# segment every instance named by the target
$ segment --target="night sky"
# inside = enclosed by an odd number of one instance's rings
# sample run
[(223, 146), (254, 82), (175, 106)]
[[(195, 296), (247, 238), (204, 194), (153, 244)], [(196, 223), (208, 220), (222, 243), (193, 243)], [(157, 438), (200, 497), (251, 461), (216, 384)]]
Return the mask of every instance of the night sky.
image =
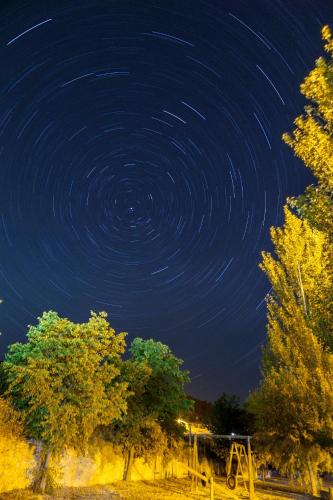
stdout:
[(333, 0), (236, 0), (224, 1), (178, 0), (30, 1), (0, 0), (1, 73), (0, 140), (0, 228), (1, 232), (0, 293), (4, 303), (0, 306), (1, 355), (8, 344), (24, 339), (27, 329), (44, 310), (52, 309), (74, 321), (87, 321), (90, 310), (107, 310), (112, 327), (129, 332), (129, 341), (135, 337), (154, 338), (168, 344), (177, 356), (183, 358), (192, 378), (190, 394), (205, 399), (216, 399), (223, 391), (244, 397), (259, 382), (260, 346), (265, 341), (265, 296), (270, 288), (265, 276), (258, 268), (261, 250), (270, 249), (269, 226), (281, 224), (285, 196), (301, 193), (312, 178), (281, 139), (305, 104), (298, 87), (322, 52), (320, 26), (333, 23)]

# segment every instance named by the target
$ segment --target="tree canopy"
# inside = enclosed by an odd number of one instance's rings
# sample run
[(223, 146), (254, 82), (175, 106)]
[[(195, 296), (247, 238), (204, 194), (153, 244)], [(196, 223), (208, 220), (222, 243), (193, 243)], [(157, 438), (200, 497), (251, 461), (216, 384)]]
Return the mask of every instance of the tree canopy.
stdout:
[(241, 407), (240, 402), (238, 397), (234, 395), (228, 395), (223, 393), (213, 404), (211, 419), (211, 424), (213, 431), (217, 434), (229, 434), (233, 433), (238, 434), (248, 435), (252, 434), (253, 428), (253, 418), (252, 414), (248, 413), (245, 408)]
[(283, 228), (271, 228), (271, 236), (274, 247), (274, 255), (264, 252), (261, 267), (266, 274), (272, 286), (272, 291), (268, 298), (268, 341), (264, 350), (263, 365), (263, 379), (259, 388), (250, 398), (249, 403), (257, 418), (258, 440), (282, 470), (300, 471), (309, 484), (313, 494), (317, 491), (317, 468), (324, 469), (332, 465), (333, 435), (333, 214), (333, 110), (332, 106), (333, 88), (333, 41), (329, 28), (324, 26), (322, 33), (329, 59), (320, 58), (301, 86), (301, 92), (312, 102), (305, 109), (305, 113), (295, 120), (296, 128), (292, 134), (285, 134), (284, 139), (313, 174), (317, 182), (306, 189), (304, 195), (288, 200)]
[(110, 423), (113, 419), (118, 418), (126, 411), (127, 383), (119, 380), (121, 356), (125, 349), (125, 333), (116, 334), (107, 321), (106, 313), (92, 314), (87, 323), (76, 324), (65, 318), (60, 318), (57, 313), (50, 311), (39, 317), (37, 326), (30, 326), (27, 336), (27, 343), (18, 343), (11, 345), (4, 361), (4, 366), (9, 384), (8, 394), (14, 406), (23, 412), (25, 423), (25, 431), (28, 436), (42, 441), (47, 448), (53, 451), (61, 450), (66, 446), (83, 449), (97, 425)]
[(189, 380), (189, 372), (181, 369), (183, 361), (175, 356), (169, 347), (161, 342), (157, 342), (151, 339), (147, 340), (136, 338), (132, 343), (130, 349), (131, 359), (135, 364), (144, 363), (151, 371), (141, 398), (142, 404), (150, 414), (155, 416), (156, 420), (161, 424), (162, 428), (170, 432), (174, 429), (177, 418), (188, 412), (192, 405), (190, 399), (186, 397), (185, 389), (185, 385)]
[(126, 456), (124, 479), (130, 479), (132, 462), (135, 456), (141, 456), (148, 458), (155, 454), (163, 454), (172, 446), (174, 437), (181, 434), (182, 428), (177, 422), (178, 417), (187, 413), (191, 407), (191, 401), (187, 398), (184, 387), (185, 383), (189, 381), (188, 371), (181, 370), (182, 360), (175, 357), (169, 347), (152, 339), (146, 340), (135, 338), (130, 347), (130, 359), (124, 363), (123, 379), (127, 382), (131, 394), (128, 399), (128, 412), (122, 419), (114, 422), (109, 428), (104, 430), (104, 435), (113, 442), (121, 446)]

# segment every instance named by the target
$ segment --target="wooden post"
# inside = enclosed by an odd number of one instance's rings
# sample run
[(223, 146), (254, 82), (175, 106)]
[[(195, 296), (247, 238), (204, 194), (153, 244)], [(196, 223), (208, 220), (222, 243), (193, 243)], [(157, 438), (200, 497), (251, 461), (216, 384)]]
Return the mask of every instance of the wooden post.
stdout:
[(255, 498), (254, 485), (253, 473), (252, 462), (252, 455), (251, 448), (250, 439), (249, 437), (247, 441), (248, 455), (248, 466), (249, 486), (249, 496), (250, 500), (254, 500)]
[[(191, 428), (191, 424), (189, 424), (189, 428), (188, 443), (188, 467), (192, 467), (193, 466), (192, 461), (192, 442), (191, 435), (192, 437)], [(189, 471), (188, 474), (189, 475), (190, 475)]]
[(213, 477), (210, 477), (210, 500), (214, 500), (214, 482)]
[(232, 461), (233, 453), (234, 443), (232, 443), (231, 446), (229, 453), (229, 458), (226, 469), (226, 475), (229, 476), (231, 472), (232, 465)]
[[(194, 437), (193, 454), (193, 460), (194, 462), (193, 467), (196, 473), (198, 472), (198, 453), (197, 440), (197, 436), (195, 433)], [(195, 491), (198, 491), (198, 478), (196, 474), (194, 479), (195, 483)]]
[[(196, 471), (195, 465), (195, 461), (194, 444), (194, 440), (190, 440), (192, 441), (190, 451), (191, 455), (190, 456), (190, 468), (192, 468), (192, 470)], [(195, 483), (195, 476), (192, 472), (191, 477), (191, 491), (193, 491)]]

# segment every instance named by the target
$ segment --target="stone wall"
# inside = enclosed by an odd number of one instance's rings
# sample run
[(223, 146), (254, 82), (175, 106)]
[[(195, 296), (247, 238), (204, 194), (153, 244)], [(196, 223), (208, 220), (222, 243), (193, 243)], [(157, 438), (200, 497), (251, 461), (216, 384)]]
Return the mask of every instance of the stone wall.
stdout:
[(26, 488), (29, 484), (31, 480), (31, 476), (34, 463), (33, 448), (27, 444), (27, 442), (23, 440), (0, 436), (0, 492), (4, 492), (16, 489)]
[[(124, 469), (124, 460), (121, 454), (114, 449), (109, 443), (100, 442), (91, 448), (87, 456), (80, 456), (72, 450), (66, 450), (59, 459), (51, 461), (50, 465), (53, 470), (56, 482), (61, 486), (67, 486), (78, 487), (107, 484), (114, 481), (122, 480)], [(35, 465), (34, 447), (28, 445), (24, 440), (13, 440), (0, 438), (0, 493), (11, 490), (29, 487)], [(160, 456), (147, 462), (142, 459), (136, 459), (133, 465), (132, 480), (151, 480), (168, 477), (187, 477), (187, 453), (185, 449), (182, 453), (178, 454), (177, 459), (170, 459), (166, 464)], [(204, 471), (208, 474), (209, 465), (202, 463), (200, 472)]]
[[(90, 450), (89, 456), (85, 457), (78, 456), (75, 452), (69, 451), (64, 454), (57, 466), (59, 473), (59, 482), (64, 486), (90, 486), (98, 484), (107, 484), (114, 481), (122, 480), (124, 469), (124, 460), (122, 456), (116, 453), (111, 445), (107, 443), (101, 443), (94, 449)], [(164, 463), (160, 456), (155, 459), (147, 462), (141, 458), (134, 461), (132, 472), (132, 480), (152, 480), (171, 476), (176, 477), (182, 477), (187, 475), (187, 461), (183, 459), (174, 459)]]

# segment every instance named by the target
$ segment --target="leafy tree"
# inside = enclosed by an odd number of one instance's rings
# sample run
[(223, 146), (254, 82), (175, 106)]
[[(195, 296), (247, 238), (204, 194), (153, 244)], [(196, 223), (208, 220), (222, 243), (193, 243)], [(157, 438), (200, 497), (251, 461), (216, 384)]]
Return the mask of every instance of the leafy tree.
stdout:
[[(326, 269), (332, 279), (333, 269), (333, 108), (332, 104), (333, 94), (333, 39), (329, 27), (325, 26), (322, 31), (322, 36), (325, 43), (325, 48), (329, 56), (326, 60), (323, 56), (317, 60), (315, 67), (305, 79), (300, 91), (312, 102), (305, 108), (306, 114), (299, 117), (295, 120), (296, 128), (292, 134), (285, 134), (284, 139), (292, 148), (296, 154), (312, 172), (316, 180), (316, 184), (308, 187), (303, 195), (295, 199), (290, 199), (289, 204), (297, 210), (299, 216), (307, 220), (311, 226), (316, 228), (325, 234), (327, 240), (325, 249)], [(325, 287), (320, 291), (322, 304), (321, 313), (321, 322), (316, 329), (315, 333), (323, 338), (324, 342), (333, 353), (333, 289), (331, 280), (329, 287), (325, 282)]]
[(188, 413), (192, 406), (191, 400), (187, 396), (185, 392), (185, 384), (189, 382), (189, 372), (181, 369), (183, 361), (175, 356), (168, 346), (150, 339), (146, 341), (140, 338), (133, 339), (130, 349), (131, 358), (134, 363), (145, 363), (151, 369), (151, 373), (145, 385), (145, 389), (141, 397), (143, 405), (149, 412), (160, 424), (163, 430), (169, 433), (177, 435), (179, 431), (179, 425), (177, 425), (177, 418)]
[(213, 430), (216, 434), (231, 434), (231, 433), (247, 435), (251, 434), (253, 425), (252, 418), (253, 420), (252, 414), (248, 413), (245, 409), (240, 406), (240, 402), (238, 397), (234, 395), (228, 395), (224, 393), (214, 402), (211, 419), (211, 423)]
[(22, 435), (23, 431), (22, 427), (22, 423), (19, 412), (18, 412), (12, 407), (11, 407), (10, 403), (1, 397), (0, 398), (0, 436), (5, 436), (6, 438), (10, 438), (19, 439)]
[(326, 26), (322, 32), (330, 57), (328, 61), (321, 57), (301, 87), (302, 93), (313, 102), (306, 110), (306, 114), (296, 119), (296, 128), (292, 135), (284, 135), (285, 140), (315, 176), (317, 184), (308, 188), (303, 196), (288, 201), (289, 207), (285, 207), (285, 220), (283, 228), (274, 228), (270, 231), (276, 254), (263, 253), (262, 268), (271, 282), (272, 292), (268, 299), (268, 342), (264, 351), (263, 366), (263, 379), (259, 388), (250, 398), (249, 405), (256, 414), (258, 428), (257, 441), (267, 450), (280, 468), (291, 472), (300, 471), (314, 495), (317, 491), (317, 470), (332, 467), (333, 436), (333, 254), (332, 250), (333, 234), (333, 134), (332, 109), (333, 86), (333, 43), (330, 31)]
[[(235, 395), (228, 395), (224, 393), (212, 404), (212, 408), (209, 422), (209, 426), (215, 435), (229, 435), (232, 433), (246, 435), (251, 435), (253, 432), (253, 414), (248, 412), (245, 408), (240, 405), (239, 398)], [(230, 451), (230, 441), (226, 439), (215, 439), (210, 442), (210, 451), (220, 459), (225, 466), (226, 466)]]
[[(311, 104), (305, 108), (306, 114), (296, 118), (295, 122), (296, 128), (292, 135), (286, 133), (284, 136), (285, 141), (291, 146), (295, 153), (313, 173), (317, 181), (316, 189), (318, 189), (328, 197), (329, 205), (332, 205), (333, 175), (332, 141), (333, 123), (333, 110), (332, 106), (333, 92), (333, 40), (330, 28), (326, 25), (322, 30), (322, 36), (325, 43), (325, 50), (329, 53), (329, 58), (320, 57), (316, 62), (316, 66), (305, 79), (304, 83), (301, 86), (301, 91), (307, 99), (311, 100)], [(316, 210), (314, 214), (314, 219), (319, 221), (322, 220), (322, 215)], [(331, 226), (332, 221), (327, 219), (327, 223)]]
[(4, 367), (9, 385), (7, 395), (15, 407), (23, 413), (26, 435), (42, 442), (43, 446), (35, 487), (41, 491), (45, 490), (48, 475), (47, 471), (50, 455), (59, 452), (68, 446), (83, 451), (96, 427), (102, 424), (108, 424), (114, 419), (119, 418), (126, 412), (127, 383), (119, 379), (121, 368), (121, 356), (125, 349), (125, 333), (116, 334), (107, 321), (107, 313), (92, 313), (87, 323), (76, 324), (65, 318), (60, 318), (57, 313), (51, 311), (43, 314), (37, 325), (29, 327), (27, 342), (13, 344), (5, 358)]
[(101, 429), (101, 433), (103, 438), (108, 440), (120, 447), (125, 457), (125, 462), (123, 480), (131, 480), (132, 467), (135, 456), (141, 456), (148, 458), (150, 452), (154, 450), (157, 444), (153, 430), (155, 422), (143, 404), (141, 399), (145, 389), (145, 385), (151, 374), (151, 370), (146, 363), (138, 363), (128, 360), (123, 364), (122, 378), (128, 385), (129, 393), (127, 414), (115, 421), (111, 425)]
[(0, 361), (0, 396), (2, 396), (4, 394), (8, 387), (8, 385), (5, 372), (2, 361)]
[(333, 279), (329, 251), (330, 244), (327, 234), (314, 227), (305, 219), (301, 219), (292, 213), (289, 209), (285, 207), (285, 222), (283, 228), (272, 228), (271, 237), (275, 250), (276, 258), (268, 253), (263, 252), (263, 262), (261, 267), (267, 275), (274, 291), (268, 302), (269, 323), (271, 327), (278, 320), (278, 326), (288, 332), (289, 318), (298, 311), (304, 322), (326, 347), (333, 351), (333, 337), (331, 333), (331, 296), (333, 288)]
[(324, 256), (325, 235), (318, 230), (310, 227), (309, 222), (300, 220), (287, 209), (284, 227), (272, 230), (272, 239), (275, 247), (276, 259), (270, 254), (264, 254), (262, 267), (270, 279), (274, 291), (268, 300), (268, 344), (264, 352), (263, 367), (263, 380), (259, 389), (250, 400), (250, 406), (257, 416), (258, 433), (257, 438), (262, 447), (269, 451), (273, 460), (280, 468), (290, 472), (301, 471), (305, 479), (310, 483), (311, 491), (316, 492), (316, 478), (318, 467), (324, 468), (330, 465), (330, 451), (333, 445), (333, 356), (324, 346), (325, 332), (321, 335), (316, 335), (322, 305), (318, 296), (329, 280)]
[(172, 446), (174, 438), (181, 434), (182, 428), (177, 422), (177, 418), (188, 411), (191, 406), (191, 402), (186, 396), (184, 388), (185, 383), (189, 381), (188, 372), (180, 369), (182, 361), (175, 357), (168, 346), (150, 339), (145, 341), (140, 338), (135, 338), (131, 345), (130, 352), (131, 356), (124, 366), (123, 378), (128, 384), (131, 395), (128, 400), (128, 414), (121, 420), (113, 423), (108, 429), (104, 430), (104, 435), (113, 442), (121, 446), (126, 458), (125, 462), (124, 479), (130, 480), (133, 461), (137, 455), (148, 459), (154, 454), (163, 454)]

